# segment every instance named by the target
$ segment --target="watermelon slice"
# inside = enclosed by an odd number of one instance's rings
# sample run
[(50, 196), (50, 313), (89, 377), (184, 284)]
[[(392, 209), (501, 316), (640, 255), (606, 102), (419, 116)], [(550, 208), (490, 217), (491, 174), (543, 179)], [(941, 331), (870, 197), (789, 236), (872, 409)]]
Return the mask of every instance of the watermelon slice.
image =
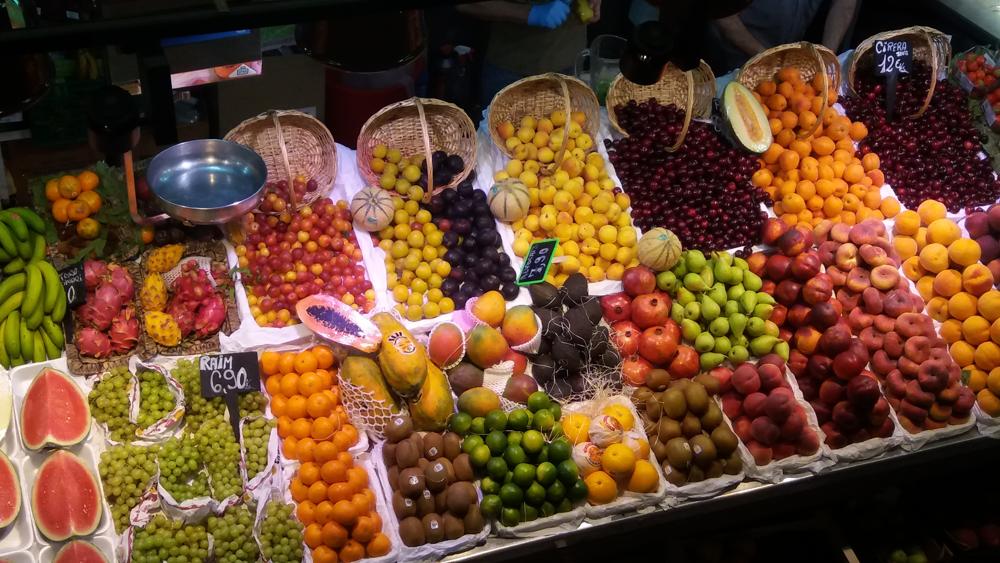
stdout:
[(91, 426), (91, 416), (87, 399), (69, 375), (55, 369), (45, 368), (38, 373), (30, 385), (22, 401), (19, 421), (22, 439), (25, 447), (30, 450), (36, 451), (48, 446), (57, 446), (64, 447), (74, 445), (85, 439)]
[(94, 532), (100, 523), (103, 509), (101, 500), (99, 484), (92, 472), (78, 456), (64, 450), (57, 450), (43, 461), (36, 474), (31, 497), (32, 511), (36, 526), (43, 536), (53, 541), (62, 541), (75, 536), (82, 536)]
[(108, 559), (100, 549), (90, 542), (82, 540), (73, 540), (62, 547), (56, 554), (52, 563), (108, 563)]
[(0, 531), (4, 530), (14, 522), (19, 514), (21, 503), (21, 496), (19, 480), (17, 474), (13, 465), (7, 456), (0, 450)]
[(321, 294), (317, 294), (299, 300), (296, 306), (297, 315), (307, 327), (322, 338), (369, 353), (377, 351), (381, 340), (381, 333), (372, 321), (335, 297)]

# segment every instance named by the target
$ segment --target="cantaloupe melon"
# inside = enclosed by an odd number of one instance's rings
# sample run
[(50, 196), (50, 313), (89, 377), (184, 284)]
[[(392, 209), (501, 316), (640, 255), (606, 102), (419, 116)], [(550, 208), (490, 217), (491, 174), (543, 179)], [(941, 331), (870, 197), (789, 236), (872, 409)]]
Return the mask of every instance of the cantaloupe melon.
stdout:
[(393, 196), (386, 190), (376, 187), (366, 187), (357, 193), (351, 201), (350, 208), (353, 221), (356, 226), (366, 231), (372, 232), (380, 230), (389, 225), (392, 220), (395, 210), (393, 202)]
[(729, 83), (724, 90), (722, 98), (722, 113), (731, 126), (734, 137), (746, 150), (759, 154), (764, 153), (773, 142), (773, 137), (768, 121), (766, 112), (750, 90), (735, 80)]
[(679, 239), (670, 231), (664, 228), (654, 228), (643, 234), (637, 245), (637, 251), (639, 262), (656, 272), (664, 271), (672, 268), (680, 258), (682, 248)]
[(530, 199), (527, 187), (519, 180), (511, 178), (494, 184), (490, 189), (488, 195), (488, 201), (491, 211), (495, 217), (501, 221), (509, 223), (522, 219), (527, 215), (530, 205)]

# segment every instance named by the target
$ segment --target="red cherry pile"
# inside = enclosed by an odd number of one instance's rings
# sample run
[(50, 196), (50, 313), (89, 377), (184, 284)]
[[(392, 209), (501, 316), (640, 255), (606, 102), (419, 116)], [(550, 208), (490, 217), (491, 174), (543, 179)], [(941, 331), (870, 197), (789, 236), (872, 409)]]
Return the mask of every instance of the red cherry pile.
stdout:
[(630, 136), (614, 141), (605, 140), (610, 160), (633, 203), (632, 212), (634, 223), (644, 230), (665, 226), (680, 238), (685, 248), (704, 250), (723, 250), (757, 243), (765, 215), (760, 203), (771, 203), (766, 193), (751, 184), (750, 179), (758, 164), (755, 156), (739, 151), (727, 143), (706, 123), (692, 122), (682, 146), (675, 153), (668, 152), (682, 127), (683, 112), (674, 105), (662, 105), (652, 99), (639, 103), (633, 100), (615, 109), (620, 123)]
[[(265, 186), (265, 197), (260, 206), (260, 210), (266, 213), (285, 211), (289, 206), (289, 188), (287, 180), (281, 180), (276, 182), (268, 182)], [(318, 184), (315, 179), (307, 179), (302, 176), (296, 176), (292, 182), (292, 188), (295, 194), (297, 202), (301, 202), (306, 197), (307, 193), (312, 193), (318, 188)]]

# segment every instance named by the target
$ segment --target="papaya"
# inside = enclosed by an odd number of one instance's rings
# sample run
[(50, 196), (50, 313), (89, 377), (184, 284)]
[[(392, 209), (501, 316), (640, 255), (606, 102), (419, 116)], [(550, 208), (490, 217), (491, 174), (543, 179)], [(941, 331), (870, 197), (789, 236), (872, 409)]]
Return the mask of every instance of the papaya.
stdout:
[(473, 417), (486, 416), (489, 412), (500, 408), (500, 400), (497, 394), (489, 388), (483, 387), (475, 387), (464, 392), (460, 395), (458, 404), (459, 411), (467, 413)]
[(428, 362), (424, 348), (403, 325), (388, 313), (377, 313), (371, 318), (381, 332), (381, 344), (378, 356), (378, 362), (386, 381), (393, 390), (404, 396), (411, 396), (421, 389), (427, 374)]
[(370, 393), (373, 401), (380, 402), (389, 407), (393, 414), (400, 412), (399, 406), (389, 390), (378, 365), (374, 360), (361, 356), (347, 356), (341, 364), (340, 377), (352, 385), (363, 389)]
[(455, 408), (455, 404), (447, 378), (441, 370), (431, 362), (427, 367), (427, 374), (416, 399), (409, 402), (410, 415), (414, 425), (414, 429), (420, 431), (440, 431), (445, 429), (448, 420)]

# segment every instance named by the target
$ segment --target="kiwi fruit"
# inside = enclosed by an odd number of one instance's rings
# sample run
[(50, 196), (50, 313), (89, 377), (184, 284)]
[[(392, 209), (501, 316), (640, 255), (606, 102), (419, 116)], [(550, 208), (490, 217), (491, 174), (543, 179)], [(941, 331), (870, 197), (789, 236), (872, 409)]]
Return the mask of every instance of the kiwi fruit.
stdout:
[(654, 394), (651, 389), (645, 386), (641, 386), (636, 388), (632, 393), (631, 400), (634, 406), (639, 410), (645, 409), (647, 400)]
[(480, 510), (478, 503), (469, 506), (467, 511), (463, 519), (465, 531), (468, 534), (476, 534), (483, 530), (485, 522)]
[[(668, 458), (668, 450), (667, 445), (663, 442), (661, 442), (657, 439), (650, 439), (650, 448), (655, 457), (658, 461), (665, 462)], [(655, 433), (651, 437), (656, 438)]]
[(529, 286), (529, 294), (534, 306), (542, 308), (556, 310), (560, 305), (560, 298), (558, 289), (550, 283), (543, 281), (543, 282)]
[(410, 516), (400, 520), (399, 529), (400, 537), (405, 546), (414, 547), (426, 544), (424, 525), (421, 520), (414, 516)]
[(690, 412), (688, 412), (681, 421), (681, 431), (685, 437), (690, 438), (702, 433), (701, 424), (699, 418)]
[(657, 434), (659, 441), (665, 444), (674, 438), (681, 437), (683, 434), (681, 424), (675, 420), (665, 417), (659, 419), (657, 426)]
[(441, 541), (445, 538), (445, 532), (443, 523), (441, 517), (435, 513), (430, 513), (423, 516), (422, 521), (426, 543), (437, 543)]
[(670, 383), (671, 377), (667, 370), (659, 368), (655, 368), (650, 370), (647, 376), (646, 385), (654, 391), (664, 391)]
[(700, 467), (696, 466), (692, 466), (689, 470), (687, 476), (688, 482), (699, 482), (705, 480), (705, 473)]
[(393, 491), (398, 488), (398, 480), (400, 469), (395, 465), (391, 465), (387, 471), (387, 481)]
[(715, 402), (710, 400), (708, 407), (700, 419), (703, 430), (710, 432), (719, 426), (723, 420), (723, 414), (720, 407)]
[(421, 471), (425, 471), (426, 469), (430, 464), (430, 462), (425, 458), (422, 457), (418, 459), (417, 466)]
[(666, 417), (662, 417), (662, 406), (659, 400), (655, 396), (651, 395), (650, 396), (645, 403), (645, 412), (650, 420), (659, 420)]
[(411, 418), (405, 414), (398, 414), (391, 417), (384, 431), (386, 438), (390, 443), (397, 443), (411, 436), (413, 432), (413, 426)]
[(664, 461), (661, 464), (665, 479), (670, 483), (676, 486), (682, 486), (688, 481), (685, 473), (675, 468), (668, 461)]
[(398, 490), (393, 493), (392, 500), (393, 510), (398, 520), (402, 521), (404, 519), (408, 517), (416, 516), (417, 512), (417, 507), (416, 503), (412, 498), (406, 497)]
[(453, 432), (446, 432), (443, 437), (444, 456), (450, 460), (454, 460), (457, 456), (461, 454), (461, 444), (462, 440), (460, 436)]
[(442, 514), (447, 513), (447, 489), (445, 489), (435, 495), (435, 512)]
[(738, 439), (734, 432), (727, 425), (721, 424), (712, 431), (710, 436), (712, 441), (715, 445), (720, 458), (724, 458), (729, 456), (737, 450), (738, 444)]
[(683, 392), (688, 410), (696, 416), (700, 416), (705, 413), (711, 400), (704, 386), (696, 382), (684, 387)]
[(423, 471), (415, 466), (401, 471), (398, 482), (398, 490), (405, 496), (411, 498), (415, 498), (420, 495), (425, 488), (425, 480)]
[(437, 460), (427, 466), (424, 472), (425, 481), (427, 488), (434, 492), (439, 492), (447, 487), (449, 483), (449, 477), (448, 470), (445, 464), (448, 460)]
[(669, 388), (677, 388), (683, 390), (687, 386), (691, 384), (691, 380), (685, 378), (681, 378), (677, 379), (672, 379), (668, 387)]
[(473, 481), (475, 478), (475, 474), (468, 454), (462, 453), (454, 459), (452, 463), (454, 474), (454, 479), (460, 481)]
[(666, 447), (666, 458), (673, 467), (677, 469), (686, 470), (690, 467), (693, 457), (693, 453), (687, 439), (680, 437), (676, 437), (667, 442)]
[(737, 475), (743, 468), (743, 462), (738, 451), (733, 451), (725, 460), (724, 473), (728, 475)]
[(412, 433), (409, 439), (416, 447), (416, 450), (421, 457), (424, 451), (423, 440), (422, 436), (418, 433)]
[(427, 460), (432, 461), (444, 455), (444, 444), (441, 434), (430, 432), (423, 436), (423, 450), (424, 456)]
[(683, 391), (675, 387), (668, 389), (661, 394), (660, 399), (662, 406), (663, 413), (667, 416), (676, 420), (681, 420), (687, 412), (687, 403)]
[(707, 434), (702, 433), (690, 438), (689, 444), (693, 453), (693, 462), (698, 466), (702, 468), (706, 468), (717, 459), (717, 450), (715, 445)]
[(396, 461), (395, 457), (396, 443), (386, 443), (384, 444), (382, 452), (383, 462), (387, 467), (395, 466)]
[(422, 517), (428, 514), (434, 513), (436, 508), (434, 495), (428, 490), (424, 489), (416, 499), (417, 513), (417, 517)]
[(405, 440), (396, 444), (396, 465), (402, 470), (416, 466), (420, 455), (419, 451), (411, 440)]
[(470, 482), (461, 481), (449, 485), (447, 499), (448, 511), (457, 516), (464, 516), (468, 510), (477, 500), (477, 496), (475, 488)]
[(705, 473), (707, 478), (714, 478), (722, 476), (724, 473), (725, 462), (718, 459), (714, 461), (706, 468)]
[(445, 539), (450, 540), (457, 539), (465, 534), (465, 526), (463, 520), (449, 513), (445, 513), (442, 518)]
[(709, 395), (717, 395), (720, 390), (720, 382), (716, 377), (707, 373), (703, 373), (694, 377), (692, 381), (699, 383), (704, 386)]

